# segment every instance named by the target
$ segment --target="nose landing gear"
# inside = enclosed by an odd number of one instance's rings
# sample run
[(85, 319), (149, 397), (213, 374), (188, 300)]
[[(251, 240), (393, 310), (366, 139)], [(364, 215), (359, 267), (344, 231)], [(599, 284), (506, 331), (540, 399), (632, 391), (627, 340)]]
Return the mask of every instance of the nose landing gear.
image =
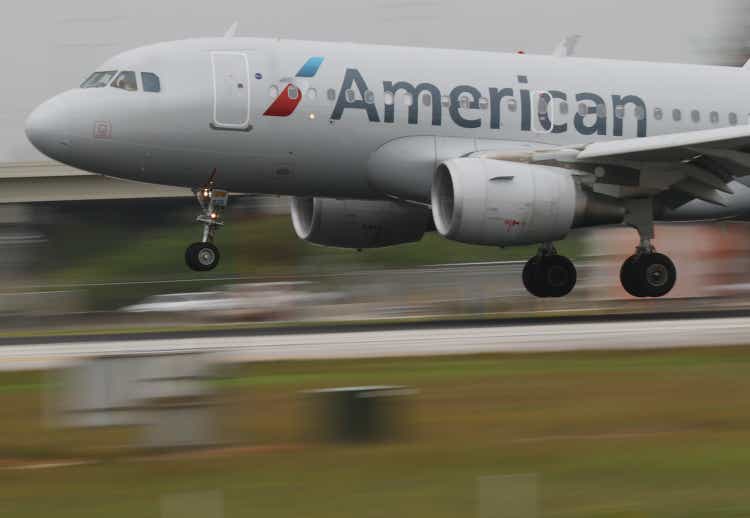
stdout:
[(215, 189), (213, 184), (214, 172), (208, 182), (203, 188), (196, 190), (195, 194), (201, 208), (201, 213), (195, 220), (203, 224), (203, 235), (201, 241), (191, 244), (185, 252), (185, 261), (188, 267), (194, 271), (203, 272), (210, 271), (217, 267), (220, 259), (220, 253), (218, 249), (213, 243), (217, 229), (224, 225), (222, 215), (228, 204), (229, 195), (226, 191)]

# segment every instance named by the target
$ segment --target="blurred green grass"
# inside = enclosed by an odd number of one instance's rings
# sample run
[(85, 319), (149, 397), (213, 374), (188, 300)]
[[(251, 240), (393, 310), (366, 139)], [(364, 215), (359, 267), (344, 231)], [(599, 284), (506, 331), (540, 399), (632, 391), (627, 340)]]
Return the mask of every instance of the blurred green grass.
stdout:
[[(214, 490), (223, 494), (225, 515), (291, 517), (442, 517), (477, 516), (478, 477), (536, 473), (539, 483), (541, 517), (651, 517), (750, 516), (750, 409), (750, 347), (724, 349), (477, 356), (472, 357), (267, 363), (242, 366), (217, 384), (223, 401), (222, 428), (238, 444), (258, 445), (256, 450), (233, 449), (178, 457), (131, 457), (120, 446), (131, 438), (133, 430), (48, 430), (39, 421), (42, 387), (55, 388), (42, 373), (0, 374), (0, 466), (8, 457), (37, 462), (68, 458), (98, 460), (95, 465), (31, 471), (0, 470), (0, 513), (9, 516), (69, 516), (158, 517), (161, 496)], [(339, 447), (303, 444), (304, 420), (299, 392), (311, 388), (374, 384), (406, 385), (419, 389), (413, 410), (414, 440), (399, 444)]]

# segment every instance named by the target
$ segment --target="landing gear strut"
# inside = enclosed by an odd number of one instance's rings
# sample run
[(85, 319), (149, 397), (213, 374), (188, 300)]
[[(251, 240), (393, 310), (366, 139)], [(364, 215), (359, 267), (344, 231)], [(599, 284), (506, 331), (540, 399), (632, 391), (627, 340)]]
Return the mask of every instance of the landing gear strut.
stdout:
[(636, 253), (625, 261), (621, 268), (620, 277), (623, 288), (632, 296), (640, 298), (658, 298), (667, 295), (674, 287), (677, 277), (675, 265), (669, 257), (656, 252), (652, 244), (654, 236), (653, 211), (653, 203), (651, 199), (628, 200), (626, 204), (627, 211), (626, 222), (638, 231), (640, 239), (640, 244), (636, 249)]
[(227, 206), (229, 196), (226, 191), (215, 189), (214, 184), (215, 170), (206, 185), (200, 189), (194, 192), (201, 208), (201, 213), (196, 220), (203, 225), (202, 241), (191, 244), (185, 252), (185, 260), (188, 267), (194, 271), (203, 272), (213, 270), (218, 265), (220, 258), (219, 250), (213, 243), (217, 229), (225, 224), (222, 219), (223, 212)]
[(554, 247), (546, 245), (540, 248), (539, 253), (528, 261), (523, 271), (523, 283), (529, 293), (540, 298), (560, 298), (569, 294), (573, 289), (577, 281), (577, 272), (571, 261), (567, 258), (558, 254)]

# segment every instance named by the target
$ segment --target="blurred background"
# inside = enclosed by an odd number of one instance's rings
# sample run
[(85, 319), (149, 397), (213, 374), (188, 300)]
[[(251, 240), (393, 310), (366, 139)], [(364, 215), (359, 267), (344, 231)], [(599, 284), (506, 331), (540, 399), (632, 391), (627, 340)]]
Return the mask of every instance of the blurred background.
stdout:
[[(4, 372), (0, 380), (0, 514), (11, 516), (159, 516), (164, 517), (305, 516), (748, 516), (746, 439), (750, 418), (737, 410), (748, 390), (746, 350), (644, 353), (590, 353), (395, 360), (331, 360), (232, 365), (218, 357), (141, 355), (126, 362), (93, 358), (59, 371)], [(262, 327), (428, 321), (613, 315), (737, 311), (750, 305), (750, 226), (742, 222), (657, 226), (656, 247), (669, 251), (681, 275), (674, 293), (660, 302), (630, 299), (619, 285), (619, 267), (636, 243), (636, 231), (619, 227), (574, 233), (558, 247), (579, 266), (579, 285), (566, 300), (538, 300), (526, 295), (519, 273), (535, 248), (501, 250), (460, 245), (429, 234), (418, 244), (360, 253), (319, 248), (296, 239), (284, 197), (234, 196), (218, 239), (224, 255), (219, 269), (203, 275), (186, 270), (183, 248), (198, 238), (197, 205), (190, 191), (107, 180), (47, 161), (25, 140), (24, 119), (39, 102), (78, 84), (110, 56), (127, 49), (164, 40), (220, 35), (237, 20), (240, 35), (540, 53), (550, 53), (566, 35), (581, 34), (578, 56), (740, 66), (750, 58), (750, 11), (742, 1), (707, 2), (592, 0), (506, 2), (433, 0), (239, 2), (230, 0), (186, 4), (175, 0), (113, 2), (32, 0), (7, 9), (0, 19), (0, 60), (4, 66), (0, 116), (0, 338), (6, 346), (73, 335), (164, 333)]]

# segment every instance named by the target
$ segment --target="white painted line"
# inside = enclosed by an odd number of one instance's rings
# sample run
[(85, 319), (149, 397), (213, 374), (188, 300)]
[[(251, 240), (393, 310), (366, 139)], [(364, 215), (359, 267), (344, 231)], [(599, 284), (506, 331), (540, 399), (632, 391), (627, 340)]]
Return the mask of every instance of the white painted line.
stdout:
[(0, 347), (0, 370), (23, 370), (54, 367), (82, 357), (109, 355), (139, 355), (159, 353), (196, 352), (215, 353), (220, 361), (232, 362), (344, 358), (365, 358), (493, 353), (657, 349), (693, 347), (711, 347), (745, 345), (750, 335), (750, 317), (713, 319), (547, 324), (508, 326), (487, 326), (435, 329), (405, 329), (369, 331), (295, 333), (245, 336), (93, 341)]

